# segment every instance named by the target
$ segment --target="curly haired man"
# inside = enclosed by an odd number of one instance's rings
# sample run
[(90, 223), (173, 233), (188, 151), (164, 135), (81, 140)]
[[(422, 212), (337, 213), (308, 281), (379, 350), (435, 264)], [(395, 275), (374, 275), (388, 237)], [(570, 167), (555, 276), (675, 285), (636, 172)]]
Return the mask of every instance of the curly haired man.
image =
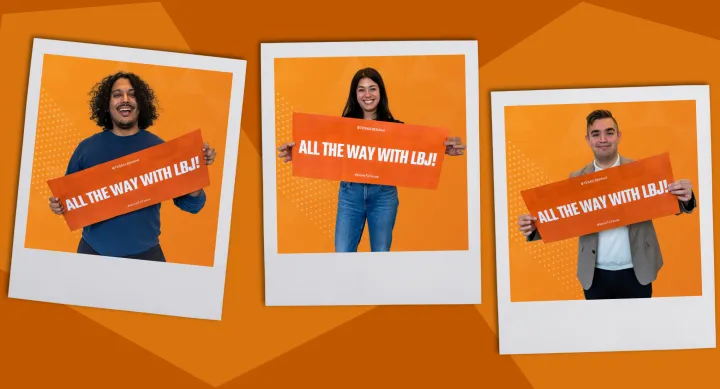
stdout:
[[(105, 78), (94, 86), (90, 93), (91, 119), (103, 130), (80, 142), (69, 161), (66, 173), (67, 175), (164, 143), (162, 139), (148, 130), (158, 118), (156, 96), (151, 87), (138, 76), (132, 73), (118, 72)], [(160, 228), (160, 203), (84, 227), (77, 251), (83, 254), (99, 255), (165, 262), (165, 258), (159, 242)], [(183, 211), (195, 214), (203, 208), (206, 200), (205, 193), (202, 189), (173, 199), (173, 204)], [(203, 149), (205, 162), (208, 166), (214, 162), (215, 151), (205, 142)], [(51, 197), (49, 206), (55, 214), (62, 214), (65, 210), (58, 198)]]

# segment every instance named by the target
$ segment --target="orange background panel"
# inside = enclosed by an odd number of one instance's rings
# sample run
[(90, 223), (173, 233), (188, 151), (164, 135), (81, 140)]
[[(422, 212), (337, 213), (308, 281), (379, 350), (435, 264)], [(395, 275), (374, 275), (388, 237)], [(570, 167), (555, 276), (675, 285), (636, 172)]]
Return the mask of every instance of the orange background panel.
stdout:
[[(300, 112), (341, 117), (347, 99), (351, 80), (357, 70), (366, 67), (374, 67), (382, 75), (387, 91), (390, 110), (395, 118), (407, 124), (448, 128), (451, 136), (459, 136), (466, 143), (465, 75), (464, 56), (445, 56), (355, 57), (323, 58), (284, 58), (275, 60), (276, 145), (292, 141), (292, 112)], [(467, 203), (467, 156), (452, 157), (445, 155), (438, 188), (433, 190), (398, 187), (399, 206), (391, 251), (411, 251), (468, 250)], [(339, 182), (292, 176), (292, 162), (284, 163), (279, 158), (276, 163), (278, 226), (278, 253), (311, 253), (334, 252), (334, 238)], [(357, 251), (369, 251), (369, 235), (366, 229)]]
[(511, 301), (536, 301), (585, 299), (576, 276), (578, 238), (547, 243), (538, 241), (528, 242), (519, 230), (517, 222), (519, 214), (529, 213), (521, 196), (522, 190), (568, 179), (570, 173), (593, 161), (594, 156), (584, 137), (586, 133), (585, 117), (595, 109), (609, 109), (617, 121), (621, 135), (618, 148), (620, 154), (636, 161), (669, 152), (673, 178), (691, 180), (699, 207), (691, 214), (658, 218), (654, 222), (665, 264), (653, 285), (653, 297), (690, 296), (701, 296), (700, 241), (699, 208), (704, 204), (698, 193), (697, 143), (695, 101), (652, 102), (507, 107), (505, 119), (509, 234)]
[(47, 203), (51, 193), (46, 181), (64, 175), (71, 155), (81, 140), (102, 130), (90, 119), (89, 93), (93, 86), (107, 76), (121, 70), (137, 73), (154, 91), (158, 100), (159, 116), (149, 131), (167, 141), (197, 129), (202, 130), (203, 140), (216, 150), (216, 161), (208, 167), (211, 185), (205, 188), (207, 198), (204, 208), (196, 215), (179, 210), (170, 200), (163, 202), (161, 208), (161, 229), (160, 242), (168, 262), (207, 266), (213, 266), (220, 193), (232, 77), (232, 73), (198, 70), (52, 55), (44, 55), (43, 67), (32, 171), (32, 181), (29, 203), (25, 247), (53, 251), (76, 252), (82, 229), (70, 232), (63, 218), (52, 213)]

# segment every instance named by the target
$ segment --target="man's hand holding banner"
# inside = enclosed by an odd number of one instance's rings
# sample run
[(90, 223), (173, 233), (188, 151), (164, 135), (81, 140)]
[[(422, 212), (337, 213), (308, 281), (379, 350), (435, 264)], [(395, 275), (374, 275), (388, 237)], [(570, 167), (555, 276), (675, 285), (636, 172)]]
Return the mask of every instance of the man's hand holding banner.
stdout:
[(668, 191), (668, 185), (673, 182), (673, 178), (669, 155), (666, 153), (645, 159), (523, 191), (522, 196), (531, 215), (537, 219), (535, 223), (543, 241), (547, 243), (597, 232), (679, 213), (680, 209), (677, 197)]
[(208, 169), (204, 159), (202, 134), (199, 129), (187, 134), (153, 147), (62, 177), (50, 180), (48, 184), (54, 197), (58, 198), (65, 210), (63, 214), (70, 229), (74, 230), (196, 191), (210, 185)]
[(431, 189), (436, 189), (438, 185), (445, 152), (445, 141), (449, 134), (449, 129), (433, 127), (302, 113), (293, 113), (293, 175), (302, 177)]

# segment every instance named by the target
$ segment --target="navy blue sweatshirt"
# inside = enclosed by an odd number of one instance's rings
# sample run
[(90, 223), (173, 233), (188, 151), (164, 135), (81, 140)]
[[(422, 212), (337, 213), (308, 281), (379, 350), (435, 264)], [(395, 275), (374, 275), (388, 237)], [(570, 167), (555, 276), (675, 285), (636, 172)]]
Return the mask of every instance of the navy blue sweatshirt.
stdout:
[[(141, 253), (159, 244), (160, 226), (160, 210), (161, 204), (157, 204), (84, 227), (82, 234), (85, 241), (96, 251), (101, 255), (121, 257)], [(109, 130), (105, 130), (81, 141), (75, 150), (68, 164), (66, 175), (74, 173), (160, 144), (165, 142), (156, 135), (146, 130), (141, 130), (136, 134), (128, 136), (118, 136)], [(190, 213), (197, 213), (205, 206), (206, 196), (204, 190), (196, 197), (185, 195), (173, 199), (174, 204), (179, 208)]]

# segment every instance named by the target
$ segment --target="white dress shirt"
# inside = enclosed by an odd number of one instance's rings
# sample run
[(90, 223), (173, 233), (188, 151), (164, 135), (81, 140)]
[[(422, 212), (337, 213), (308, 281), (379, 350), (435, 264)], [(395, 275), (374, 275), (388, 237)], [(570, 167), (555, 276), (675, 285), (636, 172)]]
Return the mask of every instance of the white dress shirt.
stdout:
[[(633, 267), (631, 253), (628, 228), (625, 226), (598, 232), (598, 246), (597, 253), (596, 268), (613, 271), (627, 269)], [(620, 157), (618, 154), (618, 160), (610, 167), (617, 167), (620, 163)], [(594, 160), (594, 166), (596, 172), (602, 170)]]

